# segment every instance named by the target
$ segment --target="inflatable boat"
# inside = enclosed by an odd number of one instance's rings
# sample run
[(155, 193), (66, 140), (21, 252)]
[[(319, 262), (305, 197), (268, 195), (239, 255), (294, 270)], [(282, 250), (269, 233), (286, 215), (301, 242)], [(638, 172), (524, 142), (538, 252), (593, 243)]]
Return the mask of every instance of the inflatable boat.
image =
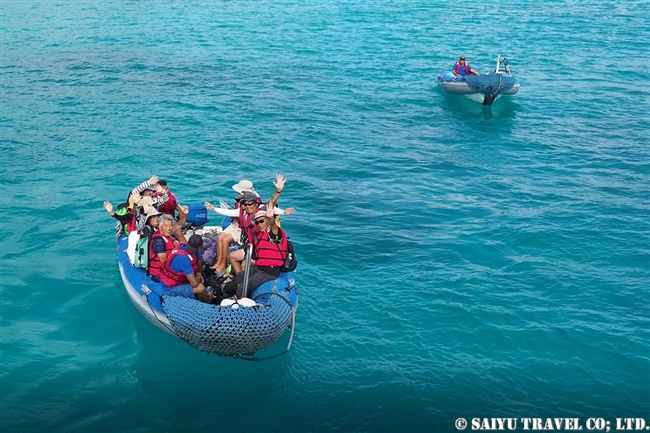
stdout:
[(499, 95), (513, 95), (518, 92), (520, 85), (518, 79), (511, 75), (510, 69), (506, 58), (502, 58), (498, 55), (495, 71), (484, 75), (455, 76), (452, 71), (442, 72), (438, 77), (438, 83), (445, 91), (455, 94), (484, 94), (483, 105), (491, 105)]
[[(221, 305), (214, 305), (187, 298), (166, 296), (160, 285), (148, 277), (145, 270), (134, 267), (130, 257), (133, 253), (133, 239), (123, 236), (118, 239), (118, 264), (124, 287), (130, 299), (137, 309), (152, 323), (160, 329), (184, 341), (203, 352), (232, 357), (256, 360), (260, 358), (250, 358), (256, 353), (273, 345), (290, 328), (290, 335), (286, 350), (271, 357), (284, 353), (290, 349), (295, 327), (295, 315), (298, 304), (298, 290), (295, 283), (293, 272), (283, 273), (275, 280), (263, 284), (253, 291), (248, 302), (226, 302)], [(192, 226), (186, 237), (192, 234), (199, 234), (204, 237), (217, 234), (221, 231), (221, 226), (210, 227), (202, 225), (198, 227)]]

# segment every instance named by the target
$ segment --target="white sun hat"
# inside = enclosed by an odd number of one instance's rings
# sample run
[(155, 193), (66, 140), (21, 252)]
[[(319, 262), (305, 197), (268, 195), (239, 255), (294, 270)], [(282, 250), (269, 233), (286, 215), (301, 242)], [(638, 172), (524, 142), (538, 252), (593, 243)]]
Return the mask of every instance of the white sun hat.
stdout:
[(232, 189), (237, 192), (237, 193), (242, 194), (246, 192), (252, 192), (256, 194), (257, 196), (257, 192), (254, 189), (253, 184), (251, 181), (247, 180), (241, 180), (240, 182), (232, 186)]

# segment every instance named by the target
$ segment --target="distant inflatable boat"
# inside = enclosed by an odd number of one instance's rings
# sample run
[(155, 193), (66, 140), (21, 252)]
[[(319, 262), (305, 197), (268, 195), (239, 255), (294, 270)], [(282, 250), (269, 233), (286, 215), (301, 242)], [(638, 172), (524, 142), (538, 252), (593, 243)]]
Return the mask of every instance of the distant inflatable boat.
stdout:
[(510, 69), (506, 58), (497, 57), (497, 64), (494, 73), (490, 74), (469, 76), (455, 76), (452, 71), (445, 71), (438, 76), (438, 83), (445, 91), (455, 94), (483, 94), (484, 98), (483, 105), (491, 105), (499, 95), (513, 95), (518, 92), (520, 85), (518, 79), (511, 75)]

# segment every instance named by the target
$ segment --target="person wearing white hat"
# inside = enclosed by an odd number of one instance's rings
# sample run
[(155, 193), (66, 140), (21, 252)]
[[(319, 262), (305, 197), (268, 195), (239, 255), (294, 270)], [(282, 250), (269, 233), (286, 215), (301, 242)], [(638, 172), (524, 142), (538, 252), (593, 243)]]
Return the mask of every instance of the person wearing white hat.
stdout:
[[(245, 295), (249, 297), (252, 292), (263, 283), (274, 280), (279, 277), (283, 265), (288, 252), (288, 238), (284, 230), (280, 228), (277, 224), (273, 207), (262, 204), (254, 215), (253, 220), (255, 224), (250, 241), (254, 246), (253, 256), (255, 263), (251, 265), (249, 276), (248, 292), (243, 295), (244, 272), (237, 273), (235, 280), (224, 285), (224, 292), (229, 295), (234, 294), (239, 300)], [(244, 250), (240, 250), (235, 252), (243, 254)]]
[[(159, 224), (159, 218), (161, 214), (163, 213), (158, 210), (152, 205), (151, 205), (145, 216), (145, 225), (148, 225), (154, 229), (157, 229)], [(144, 196), (143, 201), (145, 197)]]
[[(251, 217), (256, 213), (261, 201), (256, 191), (254, 191), (252, 182), (248, 181), (241, 181), (232, 188), (237, 192), (244, 187), (250, 187), (252, 191), (244, 191), (239, 202), (240, 206), (234, 209), (226, 209), (218, 208), (205, 201), (206, 208), (214, 211), (222, 215), (238, 219), (239, 236), (233, 237), (227, 228), (219, 237), (217, 245), (217, 262), (212, 267), (216, 272), (218, 277), (222, 277), (226, 270), (230, 244), (235, 242), (241, 245), (248, 239), (251, 232)], [(286, 180), (282, 174), (276, 174), (275, 191), (270, 200), (270, 202), (276, 215), (288, 215), (296, 211), (292, 208), (288, 208), (284, 210), (274, 207), (284, 187)]]
[(136, 230), (142, 230), (146, 224), (149, 217), (154, 215), (154, 212), (157, 216), (159, 213), (154, 204), (153, 198), (147, 195), (141, 197), (139, 201), (136, 202)]

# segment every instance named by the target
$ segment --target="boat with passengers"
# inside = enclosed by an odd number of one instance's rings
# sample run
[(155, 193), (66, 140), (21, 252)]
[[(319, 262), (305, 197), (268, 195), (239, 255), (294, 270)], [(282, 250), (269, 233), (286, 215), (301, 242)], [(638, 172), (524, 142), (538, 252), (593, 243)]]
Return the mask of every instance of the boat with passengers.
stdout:
[(453, 71), (445, 71), (440, 74), (437, 79), (439, 86), (449, 93), (465, 95), (470, 94), (483, 94), (483, 105), (490, 105), (501, 95), (513, 95), (517, 93), (520, 87), (519, 81), (516, 77), (512, 76), (507, 58), (503, 58), (499, 55), (497, 59), (496, 66), (494, 72), (482, 75), (473, 75), (459, 76), (454, 74)]
[[(118, 266), (125, 289), (132, 303), (155, 326), (204, 352), (225, 356), (255, 360), (255, 354), (274, 345), (286, 332), (290, 333), (286, 347), (282, 352), (268, 357), (275, 357), (289, 350), (293, 339), (296, 312), (298, 305), (298, 291), (293, 272), (282, 272), (277, 279), (262, 284), (248, 295), (246, 285), (248, 279), (245, 275), (244, 298), (237, 300), (225, 299), (219, 306), (180, 296), (168, 296), (158, 282), (153, 281), (146, 270), (134, 266), (134, 256), (140, 233), (133, 231), (128, 236), (122, 235), (118, 237)], [(208, 226), (207, 210), (202, 203), (191, 203), (183, 232), (186, 237), (197, 234), (206, 239), (220, 234), (225, 223), (217, 226)], [(250, 268), (250, 259), (253, 246), (249, 244), (245, 271)]]

